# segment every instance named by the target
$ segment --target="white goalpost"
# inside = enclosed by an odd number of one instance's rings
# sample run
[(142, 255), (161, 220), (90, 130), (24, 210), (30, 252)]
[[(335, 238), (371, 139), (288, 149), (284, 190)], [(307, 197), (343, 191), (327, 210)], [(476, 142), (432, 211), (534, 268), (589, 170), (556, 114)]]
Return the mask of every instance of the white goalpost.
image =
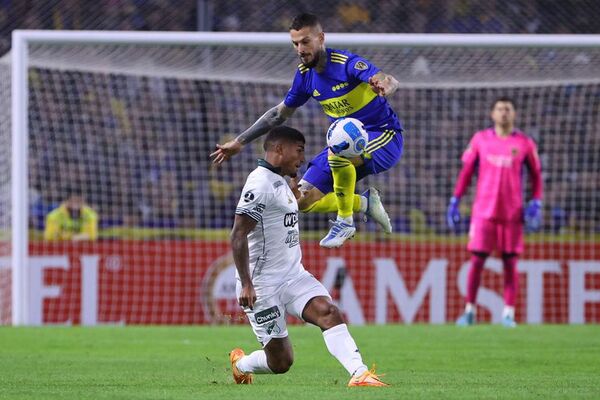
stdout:
[[(11, 86), (0, 103), (10, 102), (10, 110), (0, 111), (0, 144), (13, 150), (0, 163), (0, 187), (9, 189), (0, 201), (0, 324), (31, 325), (58, 323), (91, 325), (104, 323), (151, 324), (237, 323), (241, 320), (231, 291), (232, 265), (227, 239), (238, 194), (260, 151), (259, 144), (251, 145), (221, 170), (211, 166), (207, 156), (214, 145), (236, 134), (285, 97), (298, 62), (286, 33), (196, 33), (14, 30), (10, 57), (0, 64), (0, 88)], [(358, 224), (358, 236), (341, 250), (327, 253), (318, 247), (318, 239), (327, 225), (326, 215), (301, 215), (304, 264), (334, 293), (350, 323), (424, 322), (451, 323), (462, 310), (467, 254), (465, 247), (467, 224), (454, 233), (444, 226), (445, 208), (460, 165), (460, 156), (473, 132), (489, 125), (487, 116), (492, 100), (504, 94), (516, 100), (519, 127), (537, 140), (545, 174), (544, 229), (528, 238), (527, 249), (519, 265), (523, 278), (516, 311), (520, 322), (600, 323), (600, 35), (485, 35), (353, 34), (331, 33), (325, 36), (327, 47), (347, 49), (363, 56), (398, 79), (403, 87), (390, 100), (405, 127), (405, 153), (397, 168), (357, 184), (357, 190), (372, 184), (381, 188), (396, 231), (390, 238), (381, 234), (372, 223)], [(75, 186), (100, 216), (100, 238), (92, 242), (50, 242), (43, 239), (44, 215), (63, 200), (68, 188)], [(323, 147), (328, 121), (315, 102), (310, 102), (288, 121), (308, 136), (307, 161)], [(484, 319), (498, 322), (501, 302), (501, 269), (492, 258), (487, 265), (481, 296)]]

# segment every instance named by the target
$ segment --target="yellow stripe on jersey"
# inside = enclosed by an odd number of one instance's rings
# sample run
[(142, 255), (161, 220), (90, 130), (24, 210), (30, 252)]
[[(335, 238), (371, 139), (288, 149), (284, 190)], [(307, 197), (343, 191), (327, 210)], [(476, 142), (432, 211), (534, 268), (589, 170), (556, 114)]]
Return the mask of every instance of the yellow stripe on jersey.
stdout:
[(333, 62), (337, 63), (344, 64), (347, 62), (348, 58), (348, 56), (338, 53), (333, 52), (332, 51), (330, 60)]
[(394, 130), (387, 130), (380, 136), (373, 141), (368, 144), (365, 150), (368, 153), (372, 153), (377, 150), (385, 146), (392, 140), (396, 133)]
[(362, 82), (348, 93), (341, 96), (328, 99), (319, 102), (323, 109), (324, 113), (334, 118), (344, 117), (358, 111), (370, 103), (377, 95), (366, 82)]
[(298, 68), (300, 72), (300, 73), (304, 73), (308, 71), (310, 69), (307, 67), (303, 65), (305, 64), (300, 64), (299, 63)]
[(349, 56), (340, 53), (332, 52), (331, 55), (333, 57), (337, 57), (341, 59), (346, 59), (347, 61), (348, 57)]

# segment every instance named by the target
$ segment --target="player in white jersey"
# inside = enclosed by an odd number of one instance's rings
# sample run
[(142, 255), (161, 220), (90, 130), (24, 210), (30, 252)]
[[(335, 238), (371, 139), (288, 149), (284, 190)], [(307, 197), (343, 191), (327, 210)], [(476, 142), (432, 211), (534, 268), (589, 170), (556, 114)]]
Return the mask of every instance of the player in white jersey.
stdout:
[(334, 305), (328, 292), (320, 282), (304, 269), (299, 239), (298, 216), (298, 207), (295, 195), (284, 179), (284, 175), (295, 179), (298, 168), (304, 161), (304, 149), (305, 139), (301, 132), (285, 126), (273, 128), (268, 134), (264, 142), (265, 158), (258, 161), (258, 166), (248, 177), (238, 204), (231, 236), (231, 242), (236, 271), (236, 288), (239, 304), (243, 308), (256, 335), (263, 348), (246, 355), (238, 347), (229, 354), (235, 383), (252, 384), (254, 374), (278, 374), (287, 372), (293, 363), (293, 352), (286, 325), (286, 314), (290, 314), (321, 328), (326, 345), (331, 354), (344, 366), (351, 376), (348, 386), (386, 386), (373, 371), (369, 371), (363, 362), (361, 355), (343, 320), (340, 310)]

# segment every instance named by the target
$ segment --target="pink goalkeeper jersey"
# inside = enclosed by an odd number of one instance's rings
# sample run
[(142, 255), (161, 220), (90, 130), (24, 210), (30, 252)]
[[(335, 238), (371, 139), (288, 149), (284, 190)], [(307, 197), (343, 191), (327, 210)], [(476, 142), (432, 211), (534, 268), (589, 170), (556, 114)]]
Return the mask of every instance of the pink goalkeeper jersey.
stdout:
[(498, 222), (517, 222), (523, 220), (522, 178), (522, 173), (524, 162), (528, 164), (532, 182), (532, 189), (533, 199), (542, 199), (542, 190), (541, 167), (534, 141), (519, 130), (504, 138), (496, 135), (494, 128), (489, 128), (478, 132), (474, 135), (462, 156), (463, 166), (456, 184), (454, 196), (460, 198), (464, 194), (477, 164), (478, 170), (477, 189), (471, 217), (494, 220)]

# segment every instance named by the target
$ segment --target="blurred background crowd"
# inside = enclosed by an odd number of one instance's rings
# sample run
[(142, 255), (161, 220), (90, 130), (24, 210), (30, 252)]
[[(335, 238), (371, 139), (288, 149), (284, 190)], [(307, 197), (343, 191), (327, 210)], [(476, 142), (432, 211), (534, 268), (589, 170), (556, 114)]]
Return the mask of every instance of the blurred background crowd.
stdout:
[[(246, 128), (264, 111), (281, 101), (287, 90), (287, 85), (166, 78), (119, 74), (102, 74), (34, 68), (30, 72), (30, 177), (31, 227), (43, 230), (45, 215), (63, 200), (68, 188), (77, 187), (100, 215), (100, 228), (119, 226), (185, 228), (230, 228), (239, 192), (260, 151), (260, 143), (248, 146), (236, 161), (215, 169), (207, 157), (216, 143), (224, 141)], [(444, 211), (460, 166), (460, 156), (474, 132), (487, 126), (489, 107), (494, 98), (506, 95), (514, 98), (521, 117), (516, 124), (537, 141), (544, 170), (545, 196), (544, 231), (558, 233), (569, 231), (600, 232), (600, 180), (598, 175), (600, 140), (600, 126), (600, 83), (566, 84), (555, 85), (424, 89), (404, 87), (390, 100), (406, 127), (405, 153), (399, 166), (393, 172), (358, 185), (360, 189), (371, 183), (382, 187), (396, 231), (408, 233), (447, 233)], [(0, 55), (10, 50), (10, 31), (19, 28), (38, 29), (286, 31), (291, 16), (306, 9), (321, 15), (328, 32), (486, 33), (600, 33), (600, 7), (594, 0), (546, 0), (518, 1), (430, 0), (334, 1), (326, 2), (269, 0), (225, 1), (109, 0), (68, 0), (34, 1), (0, 0)], [(321, 149), (328, 122), (316, 102), (310, 102), (290, 120), (310, 136), (306, 154), (309, 159)], [(323, 216), (306, 215), (304, 228), (324, 229), (328, 221)], [(468, 230), (468, 217), (462, 223), (460, 232)]]
[(0, 0), (0, 56), (10, 48), (10, 32), (15, 29), (83, 29), (106, 30), (226, 31), (286, 31), (293, 15), (308, 10), (323, 16), (323, 22), (329, 32), (433, 33), (600, 33), (600, 8), (595, 0), (491, 0), (487, 1), (467, 0), (332, 0), (325, 2), (317, 2), (309, 0), (288, 1), (282, 0), (134, 0)]

